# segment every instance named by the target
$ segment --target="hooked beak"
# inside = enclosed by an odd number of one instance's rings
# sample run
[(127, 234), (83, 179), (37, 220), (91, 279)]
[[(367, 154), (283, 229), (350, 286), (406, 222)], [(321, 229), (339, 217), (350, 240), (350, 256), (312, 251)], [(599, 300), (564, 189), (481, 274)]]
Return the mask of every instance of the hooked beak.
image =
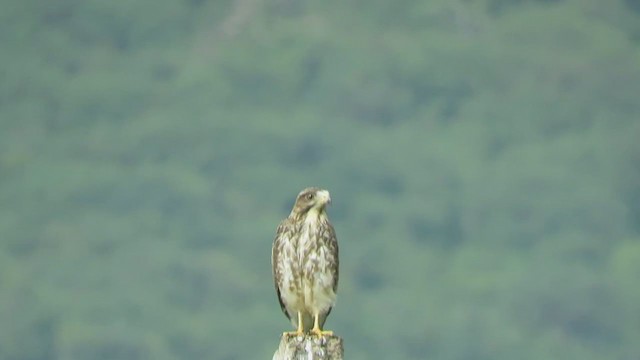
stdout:
[(318, 192), (318, 196), (322, 203), (325, 204), (331, 204), (331, 200), (330, 193), (326, 190), (322, 190)]

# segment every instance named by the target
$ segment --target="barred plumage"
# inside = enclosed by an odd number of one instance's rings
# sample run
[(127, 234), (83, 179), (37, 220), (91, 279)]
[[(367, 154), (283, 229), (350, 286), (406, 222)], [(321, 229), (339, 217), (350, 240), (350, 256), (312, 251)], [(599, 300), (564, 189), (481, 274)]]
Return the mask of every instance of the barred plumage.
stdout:
[(322, 330), (327, 317), (335, 303), (338, 280), (338, 245), (334, 229), (327, 218), (326, 207), (332, 200), (328, 191), (313, 187), (302, 190), (298, 195), (290, 215), (279, 224), (272, 248), (272, 265), (276, 291), (282, 310), (297, 329), (293, 334), (299, 335), (309, 331), (320, 336), (331, 332)]

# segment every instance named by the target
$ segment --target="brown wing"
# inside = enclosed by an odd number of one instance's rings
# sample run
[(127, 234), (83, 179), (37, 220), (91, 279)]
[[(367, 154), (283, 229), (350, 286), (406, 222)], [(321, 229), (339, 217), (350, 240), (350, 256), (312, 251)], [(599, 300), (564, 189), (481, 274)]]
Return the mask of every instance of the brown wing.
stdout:
[(280, 258), (284, 244), (290, 241), (292, 229), (293, 229), (289, 219), (285, 219), (278, 226), (272, 247), (272, 256), (271, 258), (272, 272), (274, 279), (274, 283), (276, 292), (281, 309), (288, 319), (292, 319), (290, 315), (287, 311), (281, 295), (280, 288), (282, 281), (282, 277), (283, 275), (279, 266)]
[(329, 251), (333, 256), (334, 260), (330, 269), (333, 280), (334, 278), (333, 290), (337, 293), (338, 282), (339, 278), (339, 250), (338, 243), (335, 231), (332, 225), (327, 221), (327, 247)]
[[(325, 243), (329, 253), (333, 256), (333, 260), (329, 269), (334, 280), (332, 287), (335, 293), (337, 293), (338, 282), (339, 278), (339, 249), (336, 234), (334, 229), (330, 222), (327, 221), (326, 224)], [(332, 308), (331, 306), (324, 315), (322, 321), (322, 326), (324, 326), (324, 323), (331, 312)]]

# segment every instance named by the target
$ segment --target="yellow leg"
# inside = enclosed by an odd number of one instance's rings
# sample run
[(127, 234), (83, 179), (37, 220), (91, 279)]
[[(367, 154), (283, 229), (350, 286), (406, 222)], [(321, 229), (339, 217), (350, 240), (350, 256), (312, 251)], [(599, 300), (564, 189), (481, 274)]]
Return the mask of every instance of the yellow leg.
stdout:
[(322, 337), (326, 335), (329, 336), (333, 336), (333, 332), (331, 331), (325, 331), (320, 328), (319, 323), (319, 314), (317, 313), (315, 314), (314, 315), (314, 325), (311, 331), (313, 334), (319, 336), (317, 337)]
[(301, 312), (297, 312), (298, 320), (298, 327), (296, 331), (286, 332), (283, 333), (283, 336), (303, 336), (304, 334), (303, 324), (302, 320), (302, 316)]

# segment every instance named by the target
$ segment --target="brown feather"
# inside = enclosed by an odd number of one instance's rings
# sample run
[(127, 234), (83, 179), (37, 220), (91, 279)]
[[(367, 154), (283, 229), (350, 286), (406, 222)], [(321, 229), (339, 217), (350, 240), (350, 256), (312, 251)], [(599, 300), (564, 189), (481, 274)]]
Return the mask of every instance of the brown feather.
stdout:
[(272, 248), (272, 269), (277, 297), (282, 311), (296, 327), (298, 313), (302, 314), (303, 329), (309, 330), (313, 323), (313, 314), (318, 313), (319, 326), (323, 326), (335, 302), (339, 276), (338, 244), (335, 231), (326, 214), (325, 207), (331, 200), (328, 191), (317, 188), (307, 188), (299, 193), (289, 216), (280, 223), (277, 229)]

